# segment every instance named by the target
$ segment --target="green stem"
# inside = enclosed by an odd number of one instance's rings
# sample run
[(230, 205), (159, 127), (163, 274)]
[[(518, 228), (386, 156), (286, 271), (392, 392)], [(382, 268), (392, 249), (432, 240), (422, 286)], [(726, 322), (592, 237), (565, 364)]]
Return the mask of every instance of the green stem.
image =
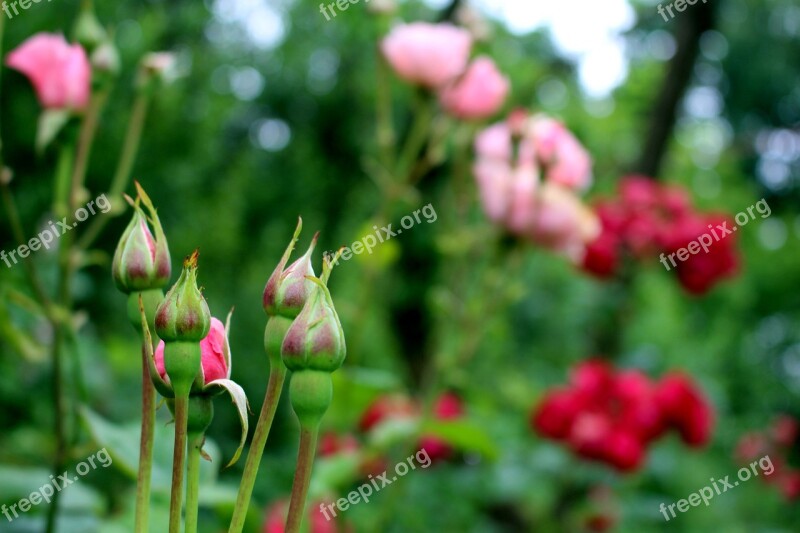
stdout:
[(379, 49), (378, 52), (376, 74), (376, 97), (377, 141), (381, 157), (381, 163), (386, 170), (391, 169), (394, 162), (394, 156), (396, 137), (393, 124), (392, 113), (391, 87), (389, 66), (388, 66)]
[(201, 450), (205, 439), (204, 433), (200, 432), (189, 434), (188, 445), (187, 486), (186, 505), (185, 533), (197, 533), (199, 503), (199, 482)]
[(264, 449), (280, 398), (287, 371), (284, 364), (278, 359), (277, 364), (271, 363), (269, 382), (259, 418), (254, 433), (248, 454), (231, 523), (229, 529), (229, 533), (241, 533), (244, 526), (254, 486)]
[(401, 153), (398, 165), (398, 173), (395, 178), (403, 183), (408, 183), (415, 162), (429, 135), (431, 122), (433, 117), (433, 107), (426, 94), (418, 94), (417, 98), (416, 111), (412, 127)]
[(319, 422), (308, 425), (301, 425), (300, 441), (297, 464), (293, 484), (290, 504), (286, 527), (286, 533), (299, 533), (305, 512), (306, 499), (312, 472), (316, 449), (319, 427)]
[[(53, 325), (55, 325), (55, 320), (51, 301), (45, 290), (37, 271), (35, 264), (30, 258), (22, 261), (28, 280), (33, 290), (38, 301)], [(7, 182), (0, 176), (0, 186), (2, 189), (2, 195), (8, 218), (14, 238), (18, 245), (25, 243), (24, 231), (16, 204)], [(0, 173), (2, 165), (0, 161)]]
[(69, 202), (72, 207), (77, 207), (78, 197), (85, 180), (89, 160), (99, 120), (100, 113), (105, 104), (110, 93), (107, 89), (98, 92), (92, 95), (88, 111), (82, 123), (79, 138), (78, 147), (77, 151), (71, 179)]
[[(109, 189), (110, 201), (117, 201), (128, 185), (135, 160), (139, 147), (150, 98), (148, 91), (143, 91), (135, 98), (120, 158)], [(79, 242), (79, 249), (87, 250), (104, 229), (110, 218), (107, 216), (94, 218)]]
[(155, 415), (155, 391), (151, 379), (147, 352), (147, 348), (143, 343), (142, 350), (142, 417), (140, 437), (140, 452), (138, 473), (134, 533), (146, 533), (149, 528), (149, 513), (151, 478), (153, 459), (153, 450)]
[(170, 503), (169, 528), (169, 533), (180, 533), (183, 490), (184, 465), (187, 446), (188, 398), (188, 396), (179, 396), (175, 398), (175, 410), (174, 414), (175, 422), (175, 435), (172, 474), (172, 483)]
[[(65, 419), (67, 415), (63, 389), (63, 374), (62, 347), (64, 339), (64, 331), (63, 326), (59, 324), (55, 329), (52, 351), (53, 367), (53, 393), (55, 405), (55, 431), (56, 447), (53, 470), (55, 477), (64, 472), (67, 456), (67, 444)], [(46, 533), (54, 533), (60, 498), (60, 491), (56, 491), (52, 498), (48, 510), (46, 526)]]

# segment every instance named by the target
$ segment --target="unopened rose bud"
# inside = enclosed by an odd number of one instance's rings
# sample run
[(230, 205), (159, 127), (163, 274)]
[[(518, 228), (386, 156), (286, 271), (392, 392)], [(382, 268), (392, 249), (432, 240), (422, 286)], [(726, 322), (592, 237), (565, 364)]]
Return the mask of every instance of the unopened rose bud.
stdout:
[(84, 1), (81, 9), (74, 25), (74, 37), (76, 41), (90, 51), (97, 47), (107, 39), (107, 33), (99, 21), (94, 11), (92, 2), (88, 1)]
[(346, 351), (344, 335), (328, 289), (321, 281), (313, 278), (317, 284), (310, 298), (287, 332), (282, 344), (281, 353), (285, 365), (292, 371), (309, 370), (332, 372), (339, 368), (345, 359)]
[(197, 285), (197, 261), (200, 252), (196, 251), (184, 261), (183, 270), (180, 277), (174, 286), (168, 292), (163, 303), (158, 308), (155, 325), (158, 336), (163, 340), (169, 342), (200, 342), (208, 334), (210, 327), (210, 314), (208, 306)]
[(271, 316), (281, 316), (291, 319), (295, 318), (301, 311), (313, 290), (314, 284), (306, 276), (314, 276), (314, 271), (311, 262), (311, 255), (317, 242), (318, 234), (314, 236), (306, 253), (287, 268), (284, 268), (303, 223), (299, 222), (293, 241), (290, 244), (280, 262), (266, 284), (263, 295), (263, 306), (267, 314)]
[(111, 41), (106, 40), (97, 47), (92, 53), (90, 58), (90, 62), (95, 73), (105, 73), (113, 77), (120, 73), (121, 63), (118, 50)]
[[(201, 368), (198, 376), (200, 386), (205, 386), (218, 379), (228, 379), (230, 375), (230, 348), (224, 324), (217, 318), (211, 316), (209, 334), (200, 342), (201, 358)], [(155, 366), (162, 381), (169, 385), (170, 379), (164, 364), (164, 356), (165, 342), (161, 341), (155, 351)]]
[(152, 90), (160, 84), (169, 84), (177, 78), (176, 59), (175, 54), (167, 52), (157, 52), (147, 54), (141, 59), (136, 82), (137, 87), (142, 90)]
[[(134, 209), (133, 218), (119, 241), (112, 263), (112, 273), (116, 286), (127, 295), (133, 292), (160, 289), (168, 283), (171, 273), (171, 259), (165, 235), (156, 211), (143, 189), (137, 184), (139, 195), (136, 202), (130, 201)], [(140, 203), (144, 203), (149, 212), (149, 218), (140, 207)], [(151, 232), (150, 224), (155, 231), (155, 235)]]

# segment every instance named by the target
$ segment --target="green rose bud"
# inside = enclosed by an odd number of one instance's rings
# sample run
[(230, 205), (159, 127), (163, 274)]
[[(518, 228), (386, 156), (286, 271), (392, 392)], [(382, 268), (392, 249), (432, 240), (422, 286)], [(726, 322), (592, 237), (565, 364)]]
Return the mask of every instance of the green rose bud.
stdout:
[[(117, 246), (112, 263), (112, 273), (116, 286), (125, 294), (161, 288), (167, 284), (171, 275), (171, 260), (166, 238), (155, 208), (141, 186), (137, 183), (138, 196), (135, 202), (126, 196), (127, 201), (135, 208), (133, 218), (123, 234)], [(149, 213), (149, 219), (140, 206), (143, 203)], [(155, 237), (149, 228), (151, 224), (155, 232)]]
[(281, 347), (281, 355), (287, 368), (293, 371), (310, 370), (333, 372), (343, 364), (346, 354), (346, 349), (344, 335), (340, 321), (333, 304), (329, 290), (319, 278), (309, 277), (315, 286), (313, 291), (305, 305), (287, 332)]
[(199, 343), (208, 333), (210, 329), (210, 312), (208, 306), (197, 285), (197, 262), (200, 251), (196, 250), (184, 261), (183, 270), (178, 280), (166, 295), (164, 300), (158, 308), (156, 315), (155, 326), (158, 336), (167, 343), (180, 341)]
[(85, 0), (83, 3), (73, 28), (74, 36), (76, 41), (89, 51), (91, 51), (107, 39), (107, 33), (97, 18), (91, 1)]
[(267, 314), (271, 316), (281, 316), (292, 319), (299, 314), (314, 286), (306, 277), (315, 275), (311, 263), (311, 255), (317, 242), (318, 234), (315, 235), (306, 253), (287, 268), (284, 268), (290, 256), (302, 227), (302, 220), (300, 220), (294, 235), (281, 260), (266, 284), (263, 295), (263, 306)]

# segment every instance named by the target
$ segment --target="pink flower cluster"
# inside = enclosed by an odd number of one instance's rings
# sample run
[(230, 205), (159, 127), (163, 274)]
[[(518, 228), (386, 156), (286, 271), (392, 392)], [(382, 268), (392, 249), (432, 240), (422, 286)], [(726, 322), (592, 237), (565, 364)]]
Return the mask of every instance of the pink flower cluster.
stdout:
[(397, 75), (407, 81), (438, 92), (441, 105), (452, 116), (466, 120), (487, 118), (496, 113), (504, 103), (510, 88), (510, 82), (498, 70), (493, 60), (485, 56), (478, 57), (468, 66), (472, 45), (472, 37), (467, 30), (448, 24), (434, 24), (418, 22), (397, 26), (381, 42), (382, 53)]
[(492, 125), (478, 135), (475, 142), (476, 159), (473, 170), (475, 175), (484, 211), (493, 222), (503, 225), (512, 234), (527, 238), (540, 245), (579, 261), (583, 255), (586, 243), (594, 239), (600, 232), (600, 225), (594, 213), (584, 205), (577, 194), (590, 186), (592, 180), (590, 156), (564, 125), (549, 117), (538, 115), (530, 117), (523, 111), (514, 111), (507, 121)]
[(531, 425), (536, 432), (545, 437), (565, 442), (577, 455), (586, 459), (604, 462), (623, 472), (633, 471), (641, 467), (645, 459), (647, 447), (671, 428), (677, 430), (686, 445), (697, 447), (705, 445), (710, 439), (714, 418), (712, 408), (692, 379), (681, 373), (671, 373), (654, 383), (642, 372), (635, 370), (616, 371), (609, 363), (598, 359), (591, 359), (577, 365), (572, 371), (569, 387), (549, 390), (531, 414)]
[[(718, 214), (705, 214), (697, 212), (693, 209), (688, 193), (680, 187), (660, 184), (654, 180), (643, 176), (628, 176), (620, 180), (617, 199), (598, 201), (594, 207), (602, 225), (602, 233), (587, 246), (583, 261), (583, 268), (588, 272), (602, 278), (612, 277), (622, 270), (625, 259), (640, 261), (650, 261), (662, 254), (668, 256), (725, 222), (734, 225), (729, 216)], [(708, 291), (720, 280), (735, 274), (738, 264), (735, 235), (731, 235), (716, 242), (705, 252), (690, 256), (686, 261), (678, 262), (675, 270), (682, 286), (692, 294), (702, 294)]]
[(774, 420), (768, 431), (747, 433), (740, 439), (735, 452), (736, 459), (744, 465), (768, 455), (774, 467), (773, 473), (768, 476), (762, 476), (763, 482), (775, 485), (783, 495), (786, 500), (791, 501), (800, 499), (800, 468), (791, 467), (788, 463), (788, 457), (797, 444), (800, 437), (800, 425), (797, 420), (789, 416), (783, 415)]
[(9, 53), (6, 59), (6, 66), (17, 70), (29, 78), (35, 90), (40, 103), (45, 109), (67, 109), (82, 110), (88, 104), (91, 84), (91, 67), (85, 51), (79, 44), (69, 45), (62, 35), (44, 33), (40, 33), (31, 37)]

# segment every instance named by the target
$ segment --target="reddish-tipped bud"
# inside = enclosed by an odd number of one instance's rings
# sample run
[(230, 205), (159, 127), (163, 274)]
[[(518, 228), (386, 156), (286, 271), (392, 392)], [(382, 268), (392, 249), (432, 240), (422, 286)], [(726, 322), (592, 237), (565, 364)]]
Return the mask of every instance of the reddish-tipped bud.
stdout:
[(313, 291), (314, 283), (307, 278), (315, 275), (311, 262), (311, 256), (317, 241), (318, 234), (315, 235), (306, 253), (287, 268), (285, 266), (289, 258), (302, 228), (302, 220), (300, 220), (294, 235), (281, 260), (267, 282), (263, 295), (263, 306), (266, 313), (271, 316), (281, 316), (292, 319), (298, 316), (309, 296)]
[(183, 270), (180, 277), (176, 283), (169, 291), (157, 311), (155, 325), (158, 336), (166, 342), (200, 342), (207, 336), (210, 329), (210, 314), (208, 306), (197, 285), (197, 259), (200, 252), (196, 251), (185, 260)]
[(314, 370), (328, 372), (333, 372), (341, 366), (346, 356), (344, 333), (327, 287), (318, 278), (309, 278), (317, 285), (305, 305), (288, 330), (282, 344), (281, 355), (287, 368), (293, 371), (304, 370)]
[[(129, 293), (162, 288), (168, 283), (171, 273), (171, 260), (166, 238), (155, 208), (143, 189), (137, 184), (138, 196), (135, 202), (128, 199), (134, 209), (133, 218), (119, 241), (112, 263), (112, 274), (116, 285), (122, 292)], [(143, 203), (149, 214), (149, 218), (139, 205)], [(154, 229), (155, 235), (151, 232), (150, 225)]]

